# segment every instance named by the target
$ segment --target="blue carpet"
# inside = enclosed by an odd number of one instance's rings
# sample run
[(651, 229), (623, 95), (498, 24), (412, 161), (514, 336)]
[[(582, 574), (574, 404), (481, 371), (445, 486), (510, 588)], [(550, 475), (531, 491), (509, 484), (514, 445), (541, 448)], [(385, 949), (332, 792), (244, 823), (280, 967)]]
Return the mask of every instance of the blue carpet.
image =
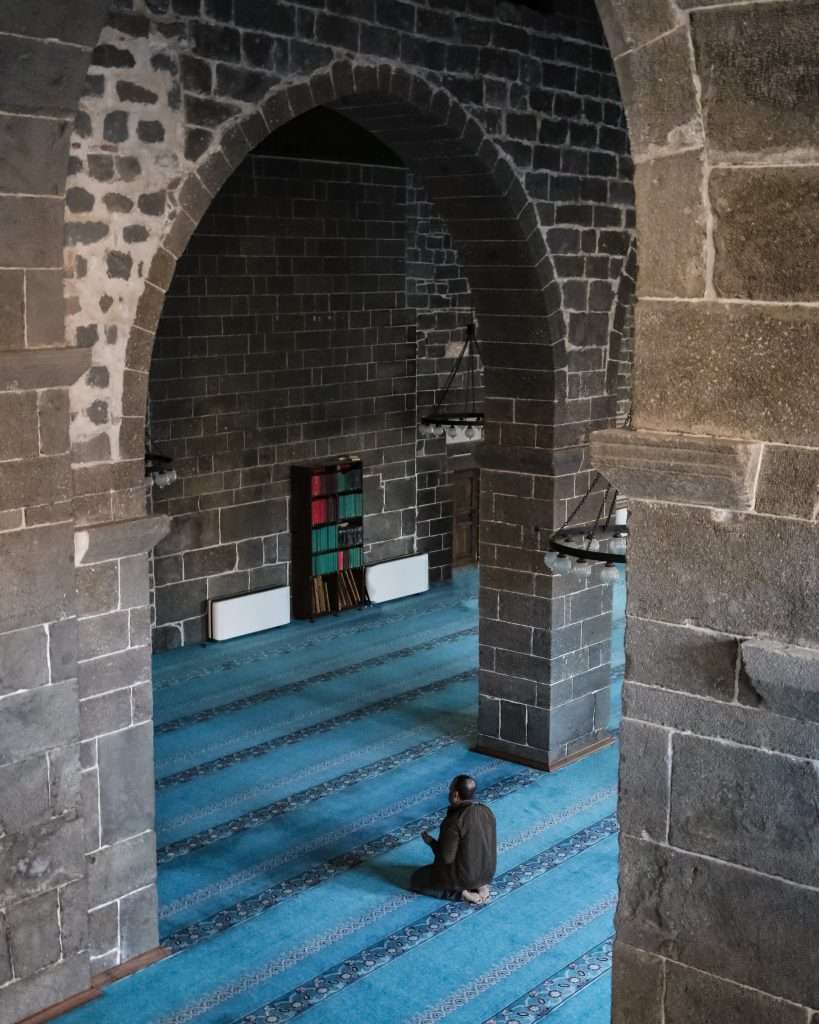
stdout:
[[(60, 1018), (68, 1024), (273, 1024), (298, 1019), (307, 1024), (434, 1024), (531, 1024), (549, 1017), (559, 1024), (603, 1024), (609, 1020), (611, 942), (617, 863), (615, 808), (617, 753), (613, 746), (552, 776), (471, 753), (477, 697), (477, 571), (460, 570), (452, 583), (403, 601), (218, 645), (182, 649), (155, 658), (157, 817), (161, 940), (175, 955), (106, 989), (101, 998)], [(438, 902), (406, 891), (410, 871), (429, 860), (419, 832), (437, 827), (445, 811), (448, 780), (463, 771), (476, 775), (481, 798), (491, 804), (498, 820), (499, 860), (492, 901), (485, 906)], [(612, 669), (616, 690), (611, 724), (616, 730), (623, 670), (624, 578), (615, 589)]]

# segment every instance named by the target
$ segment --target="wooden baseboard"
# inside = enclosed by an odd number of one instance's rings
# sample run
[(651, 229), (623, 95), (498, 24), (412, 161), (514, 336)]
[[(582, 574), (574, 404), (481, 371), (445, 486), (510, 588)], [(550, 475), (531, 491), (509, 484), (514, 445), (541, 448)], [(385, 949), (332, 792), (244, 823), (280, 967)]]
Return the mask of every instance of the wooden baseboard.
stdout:
[(547, 764), (519, 755), (512, 754), (505, 751), (499, 751), (477, 744), (470, 748), (472, 752), (485, 756), (518, 764), (540, 771), (551, 773), (566, 767), (580, 760), (609, 746), (614, 743), (614, 737), (609, 735), (585, 748), (557, 761)]
[(126, 962), (92, 977), (90, 988), (22, 1020), (17, 1024), (45, 1024), (66, 1013), (99, 997), (106, 986), (171, 955), (172, 951), (161, 947), (157, 947)]
[(91, 984), (93, 989), (101, 989), (110, 984), (134, 973), (154, 963), (166, 958), (172, 954), (172, 950), (161, 947), (157, 947), (130, 960), (92, 977)]

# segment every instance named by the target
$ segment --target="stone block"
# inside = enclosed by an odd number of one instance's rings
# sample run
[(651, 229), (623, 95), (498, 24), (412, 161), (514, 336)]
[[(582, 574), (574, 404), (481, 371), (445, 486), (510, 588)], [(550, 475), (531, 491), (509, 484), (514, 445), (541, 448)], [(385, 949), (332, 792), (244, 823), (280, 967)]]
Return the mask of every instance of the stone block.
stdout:
[(0, 31), (13, 33), (41, 39), (55, 39), (88, 47), (96, 43), (109, 8), (103, 0), (91, 0), (72, 8), (54, 4), (49, 0), (30, 0), (24, 8), (19, 8), (13, 3), (3, 3), (0, 7)]
[(5, 985), (12, 977), (12, 970), (9, 953), (9, 948), (5, 921), (4, 917), (0, 916), (0, 985)]
[[(695, 508), (667, 506), (636, 502), (631, 511), (632, 538), (630, 544), (630, 613), (636, 616), (701, 626), (736, 635), (763, 634), (803, 646), (819, 643), (819, 620), (814, 612), (819, 600), (819, 577), (810, 572), (783, 572), (783, 551), (790, 566), (813, 565), (816, 555), (816, 530), (811, 523), (736, 513), (719, 513)], [(667, 566), (674, 566), (675, 586), (669, 588)]]
[(741, 645), (743, 679), (752, 692), (743, 694), (746, 701), (775, 714), (810, 722), (819, 723), (819, 651), (781, 644), (774, 641), (758, 640), (746, 640)]
[(66, 682), (46, 687), (42, 687), (6, 697), (3, 702), (3, 713), (0, 717), (0, 764), (9, 764), (23, 759), (31, 755), (74, 742), (78, 735), (78, 717), (77, 688), (75, 682)]
[(735, 695), (738, 652), (738, 640), (734, 637), (706, 630), (637, 618), (630, 615), (626, 635), (626, 678), (670, 689), (684, 691), (723, 701), (732, 701)]
[[(639, 163), (635, 169), (635, 189), (638, 237), (640, 248), (640, 273), (638, 277), (638, 288), (641, 296), (676, 297), (701, 297), (705, 290), (706, 214), (703, 199), (703, 154), (699, 149)], [(668, 203), (669, 194), (675, 197), (674, 203)]]
[(0, 898), (4, 904), (52, 889), (82, 877), (84, 870), (83, 859), (84, 839), (81, 821), (75, 818), (61, 817), (31, 826), (23, 832), (9, 833), (0, 838)]
[(158, 925), (158, 902), (156, 886), (152, 885), (126, 896), (120, 901), (120, 953), (122, 961), (126, 961), (155, 948), (159, 945)]
[(219, 510), (211, 511), (173, 517), (168, 535), (156, 544), (155, 552), (157, 556), (169, 555), (219, 544)]
[(48, 769), (46, 756), (41, 755), (0, 768), (0, 832), (21, 832), (32, 824), (48, 817), (50, 809), (49, 804)]
[(257, 502), (220, 509), (220, 518), (221, 541), (225, 543), (279, 532), (286, 528), (286, 502), (282, 499), (270, 501)]
[(223, 545), (211, 548), (206, 548), (184, 554), (183, 559), (185, 579), (189, 579), (217, 574), (234, 570), (236, 566), (237, 554), (235, 545)]
[(58, 917), (58, 894), (53, 890), (9, 906), (6, 911), (6, 919), (12, 957), (15, 967), (15, 973), (20, 977), (26, 977), (59, 960), (61, 955), (60, 932)]
[(819, 844), (819, 824), (815, 810), (819, 802), (819, 775), (811, 763), (691, 736), (675, 735), (673, 742), (670, 830), (671, 845), (816, 887), (819, 882), (819, 868), (815, 854)]
[(677, 26), (678, 19), (673, 10), (670, 0), (660, 0), (647, 4), (641, 0), (598, 0), (597, 6), (609, 46), (613, 55), (617, 56), (625, 51), (644, 45), (653, 39), (670, 31)]
[(754, 988), (743, 987), (701, 971), (696, 971), (671, 961), (666, 961), (665, 1024), (758, 1024), (805, 1024), (805, 1009), (772, 997)]
[(638, 429), (675, 431), (813, 446), (819, 433), (819, 414), (812, 382), (819, 377), (819, 311), (804, 307), (703, 303), (691, 304), (642, 301), (637, 306), (638, 343), (635, 347), (635, 390), (634, 425)]
[[(77, 565), (94, 563), (141, 554), (149, 551), (165, 537), (170, 527), (170, 521), (167, 516), (160, 515), (100, 524), (77, 532), (75, 539)], [(191, 517), (179, 517), (185, 519)]]
[(819, 211), (814, 200), (819, 184), (819, 168), (796, 167), (716, 169), (710, 176), (711, 207), (715, 217), (714, 243), (716, 252), (714, 272), (715, 289), (720, 296), (761, 301), (815, 301), (818, 270), (814, 241), (819, 227)]
[(76, 569), (77, 613), (82, 616), (92, 616), (117, 609), (119, 604), (119, 569), (117, 561), (97, 563), (86, 567), (81, 566)]
[(113, 949), (118, 949), (119, 943), (119, 903), (112, 902), (93, 910), (88, 914), (89, 932), (89, 952), (92, 957), (97, 957)]
[(534, 737), (530, 726), (528, 735), (529, 742), (536, 746), (551, 750), (592, 733), (595, 729), (596, 693), (590, 693), (578, 699), (572, 700), (555, 708), (549, 712), (549, 733), (547, 738), (541, 728)]
[(526, 744), (526, 715), (527, 709), (526, 705), (512, 702), (505, 700), (501, 700), (500, 719), (500, 737), (508, 742), (520, 744)]
[(135, 608), (149, 604), (150, 597), (148, 555), (135, 555), (120, 560), (120, 608)]
[(45, 685), (49, 682), (49, 670), (47, 650), (48, 639), (44, 627), (39, 626), (0, 635), (0, 696), (20, 690), (26, 690)]
[(65, 389), (54, 389), (40, 393), (38, 403), (40, 451), (41, 455), (58, 455), (67, 453), (70, 449), (69, 426), (69, 392)]
[(669, 801), (670, 731), (665, 729), (626, 719), (621, 724), (619, 795), (618, 815), (623, 833), (662, 841), (666, 840)]
[[(38, 435), (36, 409), (36, 396), (32, 393), (10, 393), (0, 394), (0, 460), (21, 459), (29, 460), (38, 455)], [(23, 498), (13, 494), (2, 494), (2, 508), (15, 508), (28, 504)], [(27, 461), (26, 465), (32, 464)]]
[(390, 480), (385, 483), (384, 511), (389, 511), (416, 506), (416, 482), (414, 477), (403, 480)]
[(78, 640), (80, 657), (84, 659), (94, 658), (127, 648), (129, 644), (129, 616), (127, 611), (117, 611), (78, 620)]
[(156, 607), (156, 621), (158, 625), (182, 620), (202, 615), (205, 610), (205, 604), (208, 595), (207, 588), (207, 580), (203, 578), (158, 588), (155, 593)]
[(0, 589), (0, 631), (9, 631), (44, 621), (60, 619), (70, 614), (74, 588), (73, 571), (73, 554), (70, 525), (58, 525), (7, 533), (3, 535), (4, 586)]
[(670, 728), (725, 740), (761, 749), (789, 754), (799, 758), (815, 759), (819, 744), (819, 725), (811, 722), (802, 722), (755, 708), (738, 705), (722, 704), (711, 700), (626, 681), (623, 692), (624, 712), (626, 716)]
[(394, 511), (365, 516), (364, 523), (364, 531), (365, 541), (369, 544), (393, 539), (401, 535), (401, 516), (399, 511)]
[(154, 883), (156, 872), (156, 847), (154, 832), (146, 832), (90, 854), (87, 858), (89, 886), (89, 906), (94, 907), (120, 897), (125, 894)]
[(689, 149), (702, 143), (702, 127), (698, 100), (695, 89), (688, 31), (685, 25), (646, 45), (623, 55), (616, 62), (620, 87), (628, 115), (632, 150), (637, 158), (649, 158), (679, 149)]
[(70, 122), (38, 118), (2, 116), (0, 118), (0, 146), (6, 155), (0, 170), (0, 192), (40, 195), (59, 195), (62, 191), (71, 130)]
[(99, 779), (98, 772), (96, 768), (82, 772), (81, 777), (81, 790), (83, 805), (83, 819), (84, 849), (86, 853), (97, 850), (101, 846), (99, 812)]
[(770, 445), (764, 447), (756, 495), (756, 510), (763, 513), (782, 516), (794, 516), (814, 521), (819, 513), (819, 454), (816, 450)]
[(131, 723), (131, 703), (129, 690), (121, 690), (81, 700), (79, 707), (80, 715), (80, 737), (84, 740), (128, 727)]
[(0, 109), (12, 113), (28, 113), (73, 118), (76, 112), (76, 103), (81, 93), (88, 62), (87, 53), (75, 46), (64, 46), (54, 42), (43, 42), (33, 39), (24, 39), (16, 35), (0, 37), (0, 66), (15, 69), (15, 73), (6, 75), (0, 89)]
[(88, 897), (87, 880), (84, 878), (63, 887), (59, 891), (61, 941), (63, 956), (70, 956), (88, 947)]
[(621, 838), (620, 893), (616, 924), (620, 941), (735, 982), (802, 1004), (815, 1005), (819, 1002), (819, 973), (816, 968), (815, 928), (819, 913), (819, 892), (733, 866), (626, 836)]
[[(60, 263), (62, 243), (63, 208), (60, 199), (11, 196), (0, 195), (0, 267), (48, 267)], [(3, 49), (3, 37), (0, 37), (0, 56)]]
[[(807, 83), (805, 70), (814, 66), (816, 34), (815, 11), (811, 3), (782, 3), (748, 9), (736, 6), (692, 14), (692, 32), (700, 73), (709, 147), (715, 162), (782, 157), (797, 151), (804, 160), (808, 151), (818, 149), (815, 82)], [(701, 2), (683, 0), (681, 7), (703, 6)]]
[(154, 819), (153, 727), (150, 722), (106, 736), (101, 736), (98, 742), (100, 775), (100, 807), (103, 844), (111, 844), (152, 828)]
[(22, 349), (25, 343), (24, 271), (20, 270), (1, 270), (0, 275), (0, 314), (2, 326), (0, 330), (0, 349), (7, 350)]
[(59, 682), (77, 677), (77, 669), (78, 628), (76, 618), (71, 618), (51, 623), (48, 628), (49, 640), (49, 659), (52, 682)]
[(9, 352), (0, 352), (0, 391), (25, 390), (71, 386), (87, 371), (91, 357), (90, 350), (70, 348), (53, 350), (45, 349)]
[(13, 507), (46, 505), (68, 500), (71, 496), (71, 485), (70, 464), (68, 456), (28, 459), (0, 463), (0, 510)]
[(612, 1024), (655, 1024), (662, 1020), (665, 971), (665, 961), (621, 942), (616, 942), (614, 949), (612, 986)]
[(49, 797), (52, 816), (56, 817), (63, 814), (74, 815), (78, 814), (81, 808), (79, 742), (69, 746), (50, 751), (48, 755), (49, 769)]
[(63, 271), (50, 269), (38, 270), (26, 270), (26, 310), (27, 344), (30, 349), (47, 348), (57, 349), (65, 344), (65, 303), (63, 295)]
[(90, 983), (90, 973), (87, 953), (83, 952), (67, 958), (29, 978), (18, 981), (3, 990), (3, 1008), (10, 1021), (19, 1021), (65, 1000), (71, 996), (86, 990)]

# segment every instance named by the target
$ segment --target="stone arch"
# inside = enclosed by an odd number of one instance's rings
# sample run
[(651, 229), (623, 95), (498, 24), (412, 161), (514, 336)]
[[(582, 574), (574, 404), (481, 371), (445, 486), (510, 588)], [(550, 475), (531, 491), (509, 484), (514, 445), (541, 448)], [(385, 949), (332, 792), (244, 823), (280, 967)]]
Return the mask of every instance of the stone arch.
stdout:
[[(304, 79), (275, 86), (252, 114), (225, 127), (218, 141), (178, 186), (178, 208), (154, 255), (136, 311), (125, 371), (128, 412), (144, 409), (152, 338), (176, 262), (214, 195), (255, 146), (278, 127), (318, 105), (332, 106), (388, 144), (423, 182), (463, 255), (481, 325), (490, 393), (513, 401), (520, 388), (515, 379), (522, 370), (532, 377), (529, 388), (554, 397), (554, 406), (565, 394), (565, 329), (560, 290), (533, 204), (508, 161), (479, 125), (444, 88), (430, 86), (425, 80), (391, 64), (361, 64), (340, 60)], [(130, 428), (127, 436), (138, 439), (140, 431)]]

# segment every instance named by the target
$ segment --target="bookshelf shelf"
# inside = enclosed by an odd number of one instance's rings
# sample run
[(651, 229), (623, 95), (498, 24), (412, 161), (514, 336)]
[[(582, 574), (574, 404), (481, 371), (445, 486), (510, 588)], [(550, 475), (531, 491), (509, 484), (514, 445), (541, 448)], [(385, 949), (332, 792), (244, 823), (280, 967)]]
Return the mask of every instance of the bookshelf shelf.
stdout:
[(332, 463), (295, 465), (291, 466), (291, 524), (292, 546), (291, 560), (293, 612), (294, 618), (311, 619), (368, 604), (363, 557), (363, 477), (361, 460), (354, 458), (343, 458)]

